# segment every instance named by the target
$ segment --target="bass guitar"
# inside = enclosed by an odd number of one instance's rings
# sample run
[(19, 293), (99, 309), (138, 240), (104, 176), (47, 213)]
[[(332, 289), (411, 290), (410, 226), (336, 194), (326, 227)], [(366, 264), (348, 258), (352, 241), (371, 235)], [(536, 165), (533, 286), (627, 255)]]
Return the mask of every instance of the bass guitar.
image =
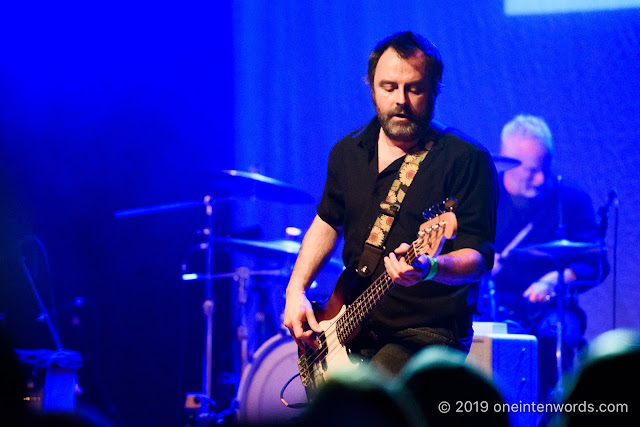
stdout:
[[(346, 296), (352, 293), (354, 289), (364, 289), (362, 282), (370, 282), (369, 278), (364, 278), (358, 275), (355, 267), (349, 267), (341, 274), (329, 299), (325, 303), (312, 302), (315, 315), (323, 332), (316, 335), (318, 348), (306, 345), (304, 349), (299, 349), (298, 366), (302, 383), (309, 397), (313, 396), (316, 389), (336, 370), (357, 364), (351, 361), (346, 343), (357, 334), (362, 323), (376, 305), (393, 287), (394, 283), (386, 271), (371, 284), (350, 304), (345, 304)], [(457, 221), (453, 210), (458, 203), (453, 199), (448, 200), (425, 211), (424, 216), (429, 219), (420, 226), (417, 239), (413, 242), (404, 257), (408, 264), (413, 264), (420, 255), (426, 254), (433, 258), (440, 253), (446, 240), (454, 238), (457, 230)]]

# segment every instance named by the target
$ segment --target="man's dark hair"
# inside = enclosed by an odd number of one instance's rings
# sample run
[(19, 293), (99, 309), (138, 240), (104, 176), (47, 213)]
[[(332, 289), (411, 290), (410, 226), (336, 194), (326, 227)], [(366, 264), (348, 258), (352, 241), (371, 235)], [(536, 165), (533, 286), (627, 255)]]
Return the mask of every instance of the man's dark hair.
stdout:
[(367, 79), (367, 83), (372, 87), (374, 80), (374, 76), (380, 57), (387, 49), (391, 48), (395, 50), (401, 58), (406, 59), (415, 55), (418, 50), (422, 51), (425, 55), (427, 59), (427, 63), (430, 68), (431, 74), (430, 88), (431, 92), (434, 97), (440, 93), (443, 68), (443, 63), (439, 52), (435, 45), (422, 36), (411, 31), (407, 31), (393, 34), (381, 41), (374, 49), (370, 55), (369, 59)]

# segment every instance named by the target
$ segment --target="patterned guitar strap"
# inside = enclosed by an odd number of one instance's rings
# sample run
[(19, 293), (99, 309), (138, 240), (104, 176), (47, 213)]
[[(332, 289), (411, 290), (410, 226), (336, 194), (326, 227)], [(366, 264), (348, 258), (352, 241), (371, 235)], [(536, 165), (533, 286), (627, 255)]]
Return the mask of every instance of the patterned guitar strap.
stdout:
[(425, 149), (416, 151), (406, 155), (397, 175), (389, 190), (386, 198), (379, 204), (379, 214), (374, 224), (364, 245), (363, 251), (356, 272), (363, 277), (368, 277), (373, 273), (378, 263), (385, 248), (384, 244), (395, 219), (399, 213), (401, 205), (407, 191), (419, 169), (420, 165), (428, 153), (433, 144), (433, 140), (425, 145)]

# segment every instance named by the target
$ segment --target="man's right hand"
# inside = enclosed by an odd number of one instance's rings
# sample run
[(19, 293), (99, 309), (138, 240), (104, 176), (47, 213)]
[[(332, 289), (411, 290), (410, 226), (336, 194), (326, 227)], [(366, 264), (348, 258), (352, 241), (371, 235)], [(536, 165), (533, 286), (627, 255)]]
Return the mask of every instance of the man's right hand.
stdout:
[(304, 291), (292, 291), (287, 289), (286, 300), (284, 315), (284, 326), (289, 329), (291, 335), (299, 346), (303, 349), (303, 343), (317, 348), (318, 344), (313, 335), (314, 332), (319, 333), (323, 332), (315, 316), (310, 302), (307, 298)]

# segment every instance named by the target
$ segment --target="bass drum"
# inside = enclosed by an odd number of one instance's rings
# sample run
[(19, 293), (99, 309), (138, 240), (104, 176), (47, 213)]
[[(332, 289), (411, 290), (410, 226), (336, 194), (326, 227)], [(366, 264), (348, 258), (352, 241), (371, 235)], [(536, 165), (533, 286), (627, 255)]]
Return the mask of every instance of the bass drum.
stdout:
[[(272, 337), (262, 344), (254, 355), (252, 363), (245, 368), (239, 385), (237, 398), (238, 408), (238, 421), (249, 424), (258, 423), (271, 423), (275, 424), (291, 422), (301, 415), (304, 409), (288, 407), (280, 400), (280, 392), (287, 382), (299, 372), (297, 363), (298, 355), (298, 348), (293, 339), (288, 335), (279, 335)], [(289, 404), (307, 404), (307, 396), (299, 376), (292, 380), (284, 392), (283, 398)]]
[[(564, 342), (574, 348), (580, 348), (585, 344), (584, 335), (586, 328), (586, 314), (581, 308), (576, 305), (571, 305), (564, 308), (562, 317)], [(555, 308), (546, 312), (537, 323), (533, 331), (539, 338), (556, 338), (557, 330), (557, 324), (560, 318), (559, 311)]]

